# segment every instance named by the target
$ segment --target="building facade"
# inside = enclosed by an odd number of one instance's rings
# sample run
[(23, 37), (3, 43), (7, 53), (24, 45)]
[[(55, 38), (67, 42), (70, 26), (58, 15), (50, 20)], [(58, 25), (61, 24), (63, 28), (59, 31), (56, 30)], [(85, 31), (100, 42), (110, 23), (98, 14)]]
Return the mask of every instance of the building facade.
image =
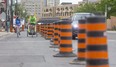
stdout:
[(43, 16), (42, 15), (42, 10), (43, 4), (43, 0), (21, 0), (22, 5), (23, 5), (26, 10), (28, 15), (35, 14), (39, 17)]
[(46, 0), (47, 2), (47, 6), (51, 7), (54, 6), (58, 6), (60, 4), (60, 0)]
[(43, 8), (48, 6), (51, 7), (59, 5), (60, 1), (61, 0), (21, 0), (21, 4), (23, 5), (26, 10), (28, 14), (28, 15), (35, 14), (40, 18), (42, 17), (43, 9)]
[(71, 4), (69, 5), (61, 5), (52, 7), (48, 7), (44, 8), (42, 16), (44, 18), (51, 18), (55, 17), (62, 18), (68, 18), (72, 16), (75, 10), (76, 8), (77, 10), (78, 5), (76, 4)]

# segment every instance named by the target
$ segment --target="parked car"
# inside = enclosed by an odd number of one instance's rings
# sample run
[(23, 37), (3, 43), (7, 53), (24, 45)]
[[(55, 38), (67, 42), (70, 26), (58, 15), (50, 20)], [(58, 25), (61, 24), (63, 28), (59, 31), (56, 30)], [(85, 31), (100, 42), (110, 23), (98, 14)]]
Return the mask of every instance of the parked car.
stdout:
[(77, 35), (78, 37), (78, 30), (79, 26), (78, 25), (78, 21), (81, 19), (86, 19), (87, 17), (94, 16), (94, 14), (92, 13), (75, 13), (72, 17), (72, 38), (74, 39), (78, 39)]

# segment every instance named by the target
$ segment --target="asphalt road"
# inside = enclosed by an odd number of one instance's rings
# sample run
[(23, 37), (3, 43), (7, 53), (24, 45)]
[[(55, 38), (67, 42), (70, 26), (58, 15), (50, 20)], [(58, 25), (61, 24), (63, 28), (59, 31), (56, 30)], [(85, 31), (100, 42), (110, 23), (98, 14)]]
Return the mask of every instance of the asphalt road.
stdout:
[[(18, 38), (17, 39), (16, 34), (13, 34), (13, 35), (1, 38), (0, 39), (0, 67), (85, 67), (85, 65), (73, 65), (69, 64), (71, 61), (75, 59), (75, 57), (71, 58), (54, 58), (53, 55), (59, 53), (54, 50), (56, 49), (50, 48), (49, 49), (50, 44), (49, 40), (46, 40), (39, 35), (38, 37), (34, 37), (32, 38), (31, 36), (27, 37), (25, 32), (22, 32), (20, 37)], [(116, 50), (116, 33), (108, 33), (108, 47), (109, 55), (110, 67), (116, 67), (116, 52), (115, 54)], [(73, 40), (73, 43), (74, 53), (76, 53), (76, 49), (77, 41), (75, 40)]]

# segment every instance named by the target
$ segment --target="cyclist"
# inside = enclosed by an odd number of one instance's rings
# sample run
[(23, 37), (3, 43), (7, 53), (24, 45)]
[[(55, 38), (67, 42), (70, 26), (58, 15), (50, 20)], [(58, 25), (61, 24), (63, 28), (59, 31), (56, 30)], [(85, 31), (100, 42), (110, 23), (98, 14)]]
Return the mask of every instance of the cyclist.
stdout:
[(17, 32), (17, 26), (19, 29), (19, 36), (20, 34), (20, 30), (21, 22), (19, 18), (20, 17), (17, 17), (15, 22), (16, 28), (15, 29)]
[[(32, 14), (29, 19), (29, 24), (32, 25), (34, 25), (35, 32), (36, 30), (36, 25), (35, 27), (36, 23), (36, 17)], [(28, 32), (30, 32), (30, 25), (29, 27)]]

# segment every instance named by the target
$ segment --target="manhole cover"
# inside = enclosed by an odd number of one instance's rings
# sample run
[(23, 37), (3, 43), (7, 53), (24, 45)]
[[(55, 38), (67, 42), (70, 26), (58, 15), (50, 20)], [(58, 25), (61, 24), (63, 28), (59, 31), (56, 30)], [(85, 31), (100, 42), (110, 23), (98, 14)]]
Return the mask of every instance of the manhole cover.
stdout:
[(26, 63), (24, 62), (32, 62), (30, 63), (35, 62), (45, 62), (45, 60), (44, 56), (40, 55), (23, 55), (19, 56), (0, 56), (0, 63), (11, 63), (22, 62)]

